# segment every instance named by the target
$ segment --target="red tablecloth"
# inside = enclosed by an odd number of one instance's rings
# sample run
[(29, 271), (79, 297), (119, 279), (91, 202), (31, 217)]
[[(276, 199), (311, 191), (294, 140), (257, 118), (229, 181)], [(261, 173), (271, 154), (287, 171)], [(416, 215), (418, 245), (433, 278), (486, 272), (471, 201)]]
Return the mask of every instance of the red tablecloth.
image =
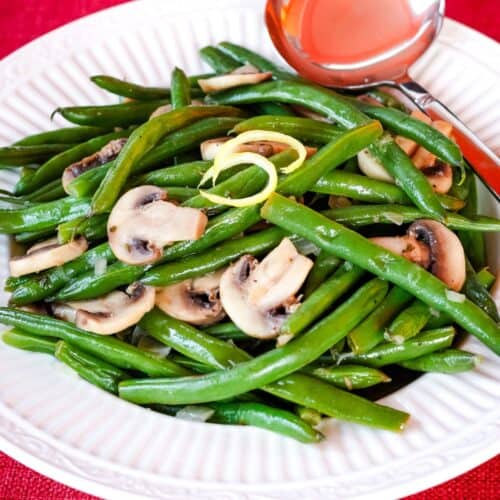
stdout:
[[(59, 26), (79, 17), (122, 2), (121, 0), (0, 0), (0, 58), (33, 39)], [(0, 498), (12, 500), (28, 499), (49, 500), (77, 499), (81, 500), (94, 498), (55, 482), (30, 470), (7, 456), (0, 453)], [(479, 500), (491, 500), (500, 498), (500, 458), (498, 457), (451, 481), (408, 498), (413, 500), (456, 499)], [(499, 0), (447, 0), (447, 15), (476, 29), (499, 41), (500, 37), (500, 5)]]

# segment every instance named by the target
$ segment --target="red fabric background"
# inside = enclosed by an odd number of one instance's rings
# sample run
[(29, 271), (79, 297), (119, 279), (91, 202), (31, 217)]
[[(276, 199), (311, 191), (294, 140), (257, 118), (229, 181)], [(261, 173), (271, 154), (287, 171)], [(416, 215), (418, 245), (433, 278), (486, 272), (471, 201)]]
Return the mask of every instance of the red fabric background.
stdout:
[[(77, 18), (116, 4), (123, 3), (123, 0), (0, 0), (0, 58), (5, 56), (17, 48), (37, 37), (57, 27)], [(30, 499), (43, 500), (85, 500), (94, 498), (53, 481), (34, 472), (5, 455), (0, 453), (0, 498), (12, 500)], [(500, 494), (500, 458), (498, 457), (451, 481), (407, 498), (413, 500), (457, 499), (478, 500), (489, 500), (498, 499)], [(500, 42), (500, 4), (498, 0), (447, 0), (447, 15), (484, 33)]]

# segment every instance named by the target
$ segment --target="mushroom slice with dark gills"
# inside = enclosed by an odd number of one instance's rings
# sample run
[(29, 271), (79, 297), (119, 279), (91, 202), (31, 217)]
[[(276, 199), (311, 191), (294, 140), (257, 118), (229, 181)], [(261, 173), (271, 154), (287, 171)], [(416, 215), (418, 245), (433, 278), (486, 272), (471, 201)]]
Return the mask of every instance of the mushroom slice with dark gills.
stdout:
[(109, 162), (115, 159), (121, 151), (127, 141), (127, 138), (119, 138), (111, 141), (98, 151), (72, 164), (65, 169), (62, 178), (62, 184), (65, 191), (69, 194), (67, 187), (73, 180), (85, 172), (89, 170)]
[(96, 334), (109, 335), (117, 333), (138, 323), (143, 316), (154, 307), (155, 297), (155, 291), (153, 287), (146, 286), (139, 283), (134, 283), (127, 288), (125, 292), (121, 291), (114, 291), (98, 299), (75, 301), (64, 303), (53, 303), (52, 312), (54, 316), (74, 323), (80, 328)]
[(87, 239), (80, 237), (65, 244), (59, 244), (57, 238), (52, 238), (37, 244), (29, 248), (24, 256), (14, 257), (10, 260), (9, 266), (11, 275), (15, 277), (37, 272), (61, 265), (77, 258), (87, 250), (88, 246)]
[(173, 285), (161, 288), (157, 288), (156, 299), (156, 306), (169, 315), (173, 317), (194, 325), (210, 325), (221, 320), (225, 315), (221, 302), (219, 292), (220, 279), (225, 270), (225, 268), (214, 273), (199, 277), (183, 281)]
[(441, 280), (453, 291), (460, 291), (466, 279), (466, 271), (465, 254), (461, 243), (458, 237), (444, 225), (436, 221), (428, 219), (416, 220), (409, 228), (406, 235), (393, 237), (379, 237), (371, 238), (371, 241), (424, 267)]
[(123, 195), (114, 206), (108, 220), (107, 230), (109, 243), (114, 254), (119, 260), (128, 264), (142, 265), (154, 262), (161, 257), (163, 248), (167, 245), (177, 241), (196, 240), (203, 234), (207, 223), (207, 216), (201, 211), (193, 208), (181, 207), (167, 201), (167, 192), (159, 187), (148, 185), (144, 185), (130, 190)]
[(220, 283), (220, 291), (221, 301), (226, 313), (237, 326), (249, 336), (267, 339), (277, 337), (284, 321), (300, 304), (296, 294), (304, 282), (313, 264), (310, 259), (298, 253), (292, 242), (287, 237), (259, 263), (252, 255), (245, 255), (223, 273)]

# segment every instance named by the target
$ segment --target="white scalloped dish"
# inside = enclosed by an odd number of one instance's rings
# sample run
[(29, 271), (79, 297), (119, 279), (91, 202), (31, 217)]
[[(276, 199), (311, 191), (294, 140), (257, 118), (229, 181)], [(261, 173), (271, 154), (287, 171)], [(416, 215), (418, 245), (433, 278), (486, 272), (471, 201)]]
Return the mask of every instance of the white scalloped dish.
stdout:
[[(268, 499), (392, 498), (422, 490), (472, 468), (500, 451), (500, 364), (494, 354), (469, 337), (466, 348), (485, 357), (476, 371), (455, 375), (427, 374), (383, 400), (388, 405), (408, 411), (413, 416), (407, 429), (400, 435), (329, 420), (325, 428), (327, 439), (317, 445), (304, 445), (260, 429), (202, 424), (174, 419), (128, 404), (57, 368), (57, 363), (45, 355), (22, 352), (0, 345), (0, 449), (45, 475), (85, 491), (107, 498), (224, 499)], [(0, 62), (0, 144), (5, 145), (27, 134), (63, 125), (59, 117), (50, 123), (50, 112), (58, 106), (113, 102), (113, 98), (88, 82), (88, 75), (104, 73), (151, 85), (167, 82), (174, 64), (193, 74), (205, 71), (196, 51), (202, 46), (227, 39), (254, 48), (268, 57), (278, 58), (266, 34), (262, 16), (263, 0), (237, 0), (165, 2), (157, 0), (130, 3), (89, 16), (38, 39)], [(448, 19), (438, 40), (413, 69), (412, 75), (459, 115), (495, 152), (500, 153), (500, 48), (493, 41)], [(8, 242), (3, 235), (0, 240), (0, 285), (7, 276)], [(488, 240), (491, 265), (498, 267), (499, 237)], [(481, 197), (484, 213), (499, 214), (494, 202), (484, 190)], [(14, 175), (0, 170), (0, 189), (13, 186)], [(8, 296), (0, 290), (0, 304), (5, 304)]]

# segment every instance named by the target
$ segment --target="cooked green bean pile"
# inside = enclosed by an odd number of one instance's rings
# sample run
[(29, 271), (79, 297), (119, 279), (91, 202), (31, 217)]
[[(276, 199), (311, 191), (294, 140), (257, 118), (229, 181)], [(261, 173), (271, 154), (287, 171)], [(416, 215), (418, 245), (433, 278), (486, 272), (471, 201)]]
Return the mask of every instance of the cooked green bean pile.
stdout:
[(64, 107), (55, 110), (75, 126), (30, 136), (0, 149), (0, 168), (20, 168), (20, 177), (12, 193), (3, 192), (0, 198), (0, 229), (26, 248), (11, 259), (6, 289), (11, 293), (9, 307), (0, 307), (0, 322), (13, 328), (3, 333), (3, 341), (11, 347), (52, 355), (91, 383), (126, 400), (176, 417), (227, 424), (254, 425), (309, 443), (321, 440), (321, 419), (329, 417), (393, 431), (402, 431), (410, 415), (367, 399), (373, 386), (395, 383), (387, 373), (422, 372), (455, 373), (474, 369), (480, 358), (457, 347), (457, 332), (473, 334), (496, 354), (500, 354), (499, 314), (489, 290), (495, 279), (487, 268), (483, 233), (500, 231), (500, 220), (478, 214), (475, 179), (453, 139), (452, 127), (415, 111), (411, 113), (392, 96), (377, 88), (361, 96), (344, 95), (313, 85), (243, 47), (225, 42), (199, 50), (212, 72), (188, 77), (180, 68), (173, 69), (170, 87), (148, 87), (104, 75), (91, 76), (92, 83), (124, 100), (114, 105)]

